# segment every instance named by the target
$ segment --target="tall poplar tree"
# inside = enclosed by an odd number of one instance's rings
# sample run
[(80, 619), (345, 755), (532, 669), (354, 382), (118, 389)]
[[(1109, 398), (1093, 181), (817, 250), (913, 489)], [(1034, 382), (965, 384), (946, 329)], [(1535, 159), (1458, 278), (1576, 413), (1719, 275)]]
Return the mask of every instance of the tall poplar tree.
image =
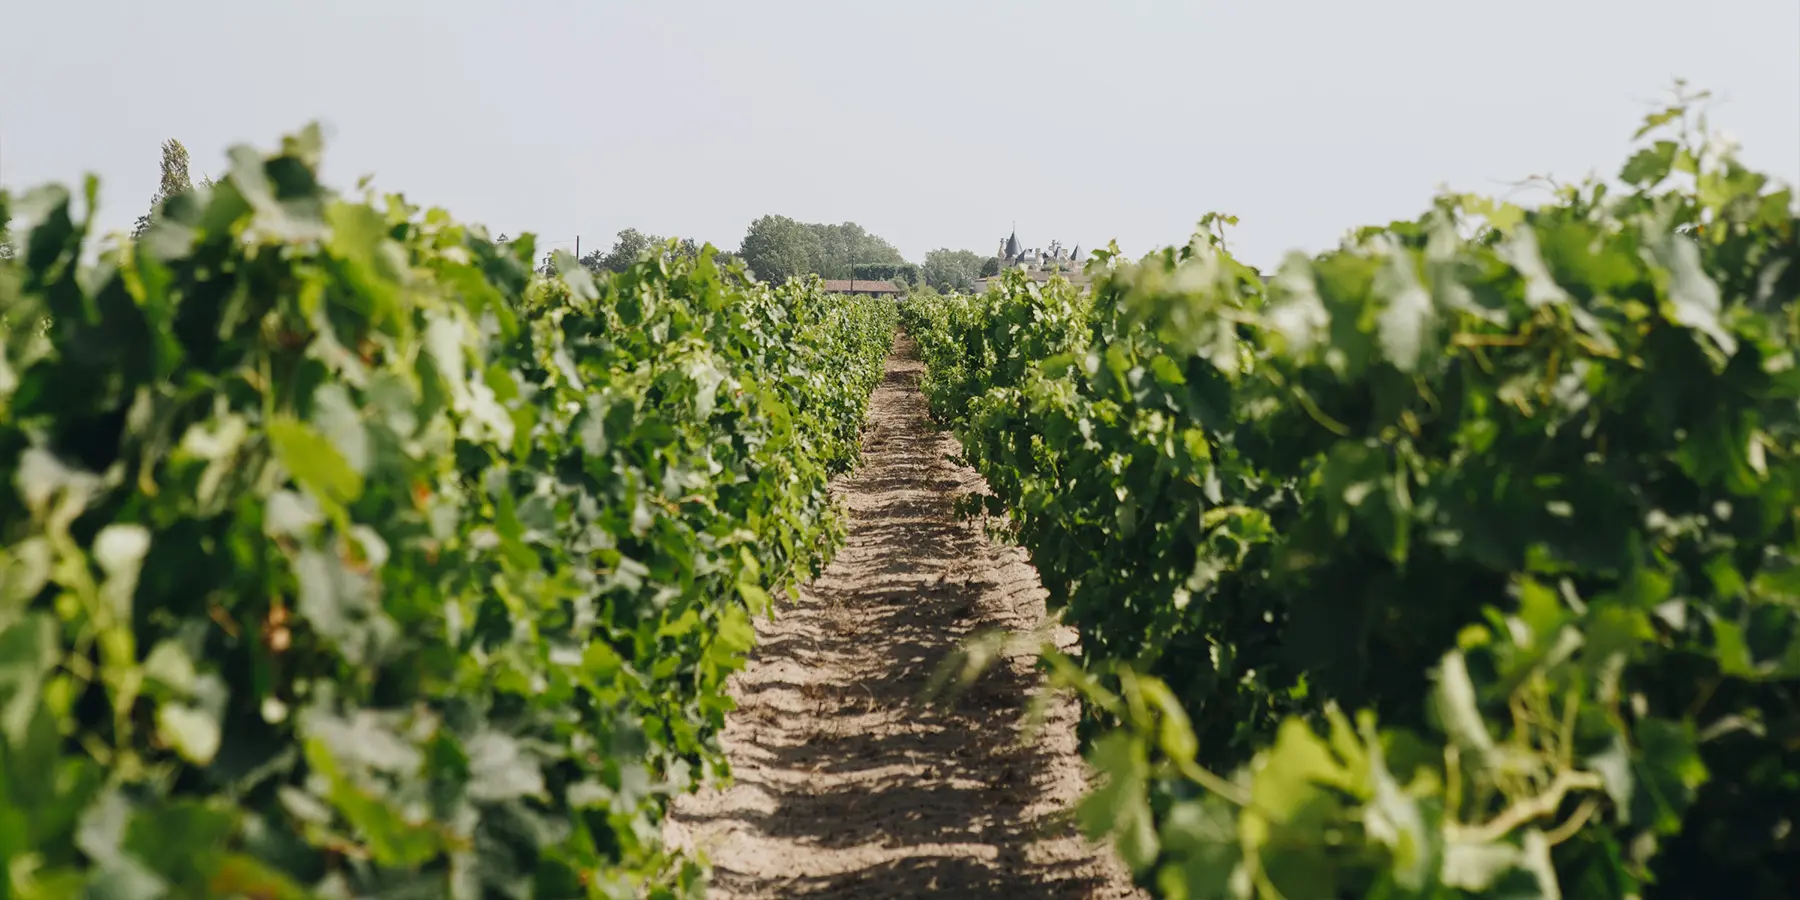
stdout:
[(161, 173), (158, 191), (153, 198), (150, 211), (137, 219), (132, 231), (133, 238), (139, 238), (147, 229), (156, 212), (169, 198), (193, 188), (189, 173), (189, 153), (178, 140), (168, 139), (162, 145)]

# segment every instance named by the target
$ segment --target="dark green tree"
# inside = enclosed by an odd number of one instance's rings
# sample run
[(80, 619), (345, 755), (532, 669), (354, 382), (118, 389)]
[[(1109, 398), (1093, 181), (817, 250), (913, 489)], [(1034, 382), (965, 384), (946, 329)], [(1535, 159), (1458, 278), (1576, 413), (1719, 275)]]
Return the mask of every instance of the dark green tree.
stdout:
[(764, 282), (781, 283), (790, 278), (818, 271), (813, 265), (819, 254), (819, 238), (812, 228), (785, 216), (767, 215), (753, 221), (746, 232), (739, 254), (755, 276)]
[[(583, 266), (593, 272), (623, 272), (638, 261), (645, 253), (668, 244), (669, 238), (642, 232), (634, 228), (628, 228), (618, 232), (614, 245), (607, 251), (593, 251), (583, 256), (580, 261)], [(699, 257), (702, 245), (691, 238), (681, 238), (666, 254), (670, 260), (681, 259), (691, 260)]]
[(836, 225), (813, 223), (805, 226), (817, 237), (817, 248), (811, 262), (811, 270), (826, 278), (845, 279), (852, 277), (852, 266), (876, 264), (898, 265), (906, 262), (903, 255), (888, 241), (870, 233), (856, 222), (846, 222)]
[(977, 276), (981, 277), (983, 262), (981, 255), (972, 251), (941, 248), (927, 253), (922, 267), (924, 281), (939, 292), (970, 291)]
[(665, 242), (662, 237), (642, 232), (634, 228), (627, 228), (618, 232), (611, 250), (603, 251), (596, 250), (584, 256), (581, 261), (586, 268), (596, 272), (604, 271), (623, 272), (638, 260), (649, 249)]

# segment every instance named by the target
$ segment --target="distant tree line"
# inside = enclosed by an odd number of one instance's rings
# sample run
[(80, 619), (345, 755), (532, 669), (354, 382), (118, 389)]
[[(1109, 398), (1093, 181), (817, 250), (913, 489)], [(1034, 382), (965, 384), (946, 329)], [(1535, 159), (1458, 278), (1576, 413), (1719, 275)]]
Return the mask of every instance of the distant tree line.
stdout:
[[(927, 252), (922, 269), (926, 283), (938, 291), (966, 291), (972, 289), (977, 278), (985, 275), (982, 256), (972, 251), (941, 248)], [(998, 260), (994, 259), (994, 272), (998, 273)]]
[[(756, 278), (774, 283), (811, 274), (833, 280), (891, 281), (906, 287), (928, 286), (941, 292), (972, 290), (976, 279), (998, 271), (998, 261), (967, 250), (937, 249), (926, 254), (923, 264), (909, 262), (893, 244), (852, 221), (839, 224), (806, 223), (781, 215), (765, 215), (752, 222), (735, 253), (721, 252), (720, 257), (740, 259)], [(668, 246), (668, 239), (630, 227), (619, 232), (610, 248), (591, 251), (580, 258), (581, 265), (593, 271), (623, 271), (653, 248)], [(692, 239), (681, 239), (670, 253), (675, 256), (697, 256), (700, 246)]]
[(779, 282), (791, 277), (814, 274), (827, 279), (850, 279), (860, 266), (887, 266), (889, 278), (900, 277), (897, 267), (907, 265), (903, 255), (889, 242), (853, 222), (839, 224), (805, 223), (780, 215), (768, 215), (751, 222), (738, 252), (754, 273), (763, 280)]
[[(773, 283), (810, 274), (833, 280), (851, 279), (894, 282), (907, 287), (927, 286), (941, 292), (972, 290), (976, 279), (999, 273), (1000, 260), (971, 251), (942, 248), (927, 252), (922, 263), (910, 263), (892, 243), (852, 221), (839, 224), (805, 223), (781, 215), (767, 215), (753, 220), (735, 252), (718, 252), (719, 261), (741, 260), (756, 278)], [(702, 246), (690, 237), (671, 242), (667, 238), (628, 227), (618, 232), (610, 248), (594, 250), (580, 257), (579, 264), (593, 272), (621, 272), (657, 247), (675, 258), (697, 257)], [(137, 219), (130, 233), (138, 239), (146, 232), (156, 213), (170, 198), (193, 188), (188, 151), (180, 141), (171, 138), (162, 143), (159, 184), (148, 211)], [(4, 195), (0, 195), (0, 259), (11, 259), (16, 250), (7, 233)], [(202, 176), (201, 185), (210, 186), (213, 180)]]
[[(595, 273), (624, 271), (653, 248), (663, 247), (669, 243), (669, 239), (658, 235), (646, 233), (634, 228), (627, 228), (618, 232), (610, 249), (589, 251), (578, 260), (582, 266)], [(672, 259), (680, 258), (691, 259), (699, 255), (702, 245), (691, 238), (680, 238), (667, 254)], [(722, 265), (736, 257), (735, 253), (719, 252), (714, 256)]]
[(988, 259), (973, 251), (941, 249), (928, 252), (922, 264), (910, 264), (892, 244), (851, 221), (838, 225), (803, 223), (784, 216), (768, 215), (751, 222), (738, 253), (758, 277), (772, 282), (812, 273), (825, 278), (894, 281), (913, 287), (925, 285), (939, 291), (967, 291), (984, 272), (984, 261), (998, 272), (998, 260)]
[(890, 281), (912, 285), (921, 283), (921, 266), (908, 262), (900, 263), (856, 263), (851, 277), (857, 280)]

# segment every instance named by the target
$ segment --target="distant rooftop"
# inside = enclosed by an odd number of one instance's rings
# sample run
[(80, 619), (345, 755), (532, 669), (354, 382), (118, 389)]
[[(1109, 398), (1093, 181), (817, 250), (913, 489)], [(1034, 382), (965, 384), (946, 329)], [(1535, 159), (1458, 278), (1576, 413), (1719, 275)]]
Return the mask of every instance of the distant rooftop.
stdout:
[(893, 294), (902, 293), (902, 289), (892, 281), (854, 280), (844, 280), (828, 279), (823, 282), (826, 291), (832, 293)]

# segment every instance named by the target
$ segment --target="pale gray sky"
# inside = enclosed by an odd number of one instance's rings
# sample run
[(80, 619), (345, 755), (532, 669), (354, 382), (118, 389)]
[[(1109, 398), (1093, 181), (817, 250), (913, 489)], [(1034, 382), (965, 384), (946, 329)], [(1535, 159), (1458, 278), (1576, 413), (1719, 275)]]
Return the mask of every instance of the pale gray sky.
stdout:
[(1793, 0), (1351, 0), (1173, 0), (618, 2), (603, 0), (0, 0), (0, 183), (13, 189), (100, 173), (104, 225), (126, 228), (155, 192), (159, 141), (176, 136), (193, 151), (195, 171), (220, 171), (226, 146), (247, 141), (265, 148), (312, 118), (330, 126), (326, 177), (344, 189), (369, 172), (380, 186), (499, 230), (602, 246), (623, 226), (736, 246), (752, 217), (776, 212), (807, 221), (857, 221), (916, 259), (939, 245), (990, 252), (1014, 220), (1026, 245), (1120, 242), (1130, 254), (1185, 240), (1200, 214), (1219, 209), (1242, 217), (1235, 246), (1248, 263), (1269, 266), (1288, 248), (1325, 249), (1348, 227), (1416, 215), (1439, 186), (1493, 192), (1528, 174), (1615, 173), (1637, 120), (1678, 75), (1723, 95), (1714, 120), (1741, 137), (1749, 162), (1800, 183), (1800, 4)]

